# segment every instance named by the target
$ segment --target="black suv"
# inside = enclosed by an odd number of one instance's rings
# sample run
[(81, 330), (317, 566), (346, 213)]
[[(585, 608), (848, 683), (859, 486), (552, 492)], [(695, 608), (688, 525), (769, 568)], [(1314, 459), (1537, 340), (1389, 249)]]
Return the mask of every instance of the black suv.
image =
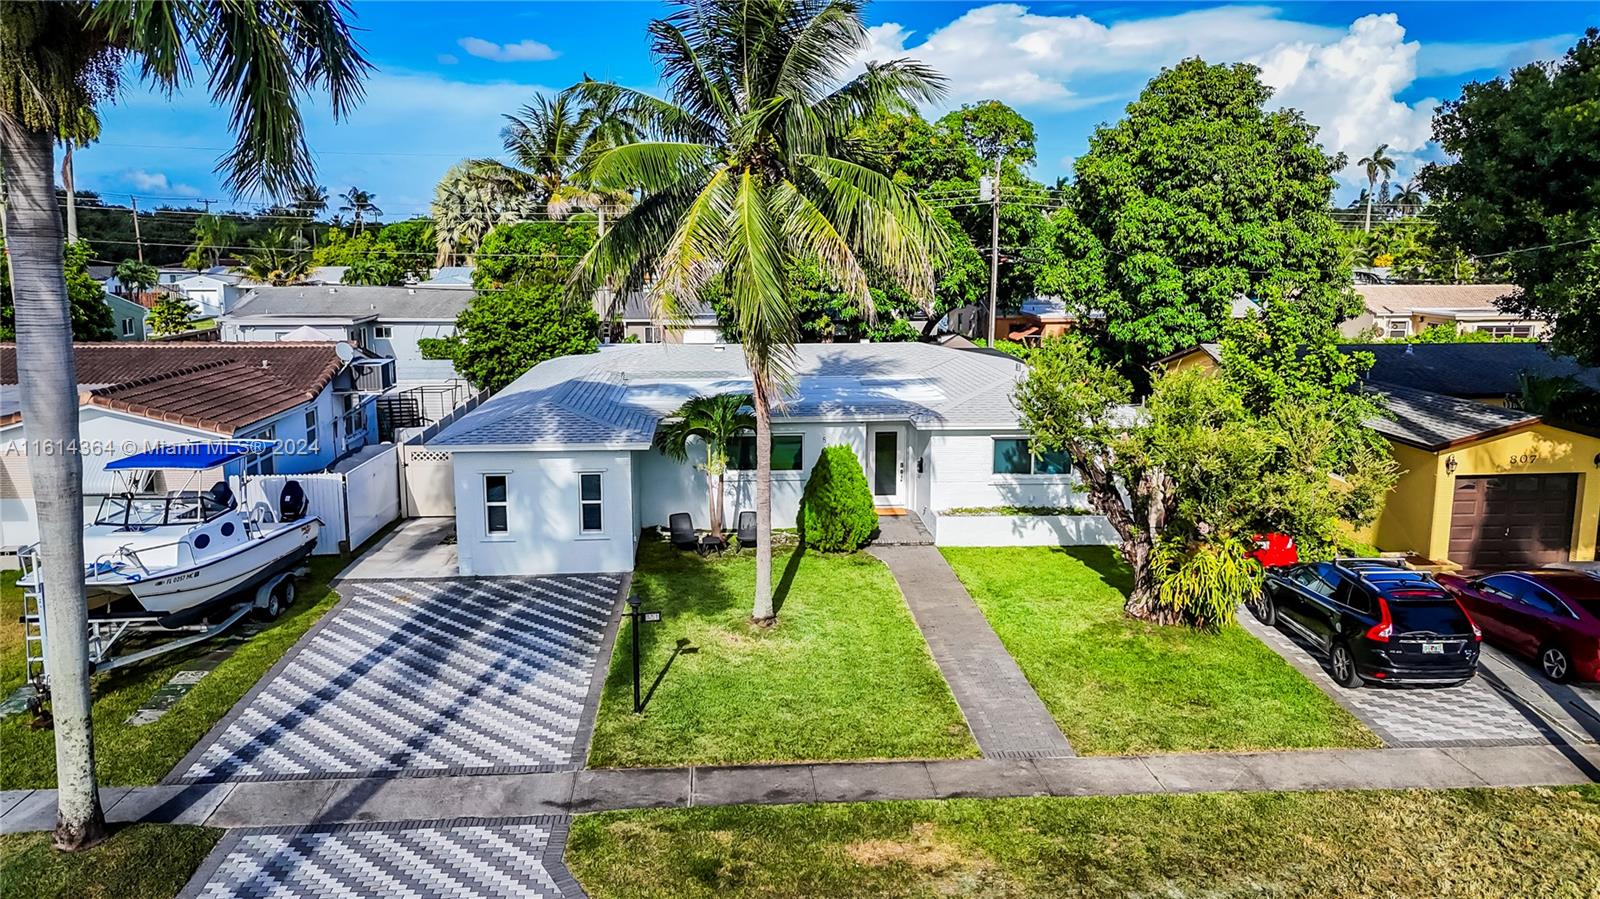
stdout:
[(1258, 620), (1269, 626), (1280, 623), (1328, 655), (1332, 674), (1342, 686), (1353, 688), (1369, 682), (1455, 685), (1471, 678), (1476, 672), (1482, 638), (1480, 630), (1451, 594), (1425, 573), (1409, 570), (1380, 559), (1347, 559), (1324, 563), (1307, 563), (1268, 570), (1262, 594), (1248, 605)]

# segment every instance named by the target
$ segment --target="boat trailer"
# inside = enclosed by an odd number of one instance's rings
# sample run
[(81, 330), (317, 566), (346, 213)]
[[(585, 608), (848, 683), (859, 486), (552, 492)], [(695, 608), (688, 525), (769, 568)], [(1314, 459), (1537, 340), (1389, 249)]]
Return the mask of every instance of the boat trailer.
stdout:
[[(226, 632), (251, 612), (260, 609), (266, 618), (275, 618), (294, 598), (294, 577), (308, 573), (306, 568), (296, 568), (267, 579), (256, 588), (252, 597), (226, 609), (225, 617), (215, 623), (205, 620), (195, 624), (168, 627), (158, 623), (164, 616), (148, 614), (90, 616), (88, 623), (88, 650), (91, 675), (126, 667), (209, 640)], [(45, 611), (43, 578), (38, 576), (36, 546), (22, 548), (18, 555), (23, 577), (33, 584), (24, 588), (22, 617), (26, 662), (26, 676), (41, 697), (48, 693), (48, 627)], [(182, 635), (147, 648), (119, 656), (112, 655), (112, 650), (128, 636), (153, 634)]]

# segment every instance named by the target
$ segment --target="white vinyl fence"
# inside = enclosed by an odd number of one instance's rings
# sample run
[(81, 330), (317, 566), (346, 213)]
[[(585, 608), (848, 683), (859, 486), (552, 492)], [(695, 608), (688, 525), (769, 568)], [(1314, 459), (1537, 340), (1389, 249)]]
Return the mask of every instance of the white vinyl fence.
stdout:
[(313, 554), (334, 555), (359, 548), (369, 537), (400, 515), (399, 463), (397, 447), (391, 446), (348, 471), (262, 476), (250, 479), (244, 499), (248, 507), (262, 502), (276, 514), (283, 485), (290, 480), (298, 481), (308, 500), (308, 513), (321, 519), (322, 528)]
[(448, 449), (427, 447), (426, 443), (449, 425), (478, 406), (488, 395), (486, 391), (474, 395), (425, 428), (403, 429), (397, 434), (401, 507), (401, 514), (407, 518), (436, 517), (453, 517), (455, 513), (452, 455)]

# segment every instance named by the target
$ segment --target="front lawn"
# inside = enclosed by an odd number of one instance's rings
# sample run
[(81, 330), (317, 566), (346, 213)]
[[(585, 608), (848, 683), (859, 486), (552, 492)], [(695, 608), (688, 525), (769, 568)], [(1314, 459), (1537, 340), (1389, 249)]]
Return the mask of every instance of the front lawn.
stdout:
[[(96, 767), (102, 785), (146, 785), (158, 782), (253, 685), (339, 598), (327, 583), (345, 564), (339, 557), (313, 557), (310, 576), (301, 580), (296, 604), (206, 675), (157, 722), (137, 727), (124, 723), (135, 710), (187, 663), (219, 647), (220, 640), (209, 641), (93, 678)], [(53, 731), (30, 728), (31, 715), (21, 713), (0, 721), (0, 789), (53, 788), (55, 779)], [(0, 696), (7, 695), (25, 681), (20, 589), (15, 586), (16, 572), (7, 572), (0, 588)]]
[(625, 622), (618, 635), (598, 716), (588, 764), (594, 767), (748, 763), (783, 761), (976, 756), (976, 746), (887, 568), (867, 554), (840, 556), (806, 552), (774, 553), (775, 596), (781, 601), (779, 624), (769, 630), (748, 623), (754, 578), (754, 552), (704, 559), (652, 540), (642, 546), (633, 586), (647, 610), (661, 610), (664, 620), (641, 627), (644, 688), (665, 670), (643, 715), (632, 715), (630, 632)]
[(565, 860), (591, 897), (757, 897), (779, 899), (819, 896), (887, 897), (1326, 896), (1592, 897), (1600, 868), (1600, 786), (1557, 789), (1218, 794), (1062, 799), (1013, 799), (632, 811), (580, 816), (573, 821)]
[(133, 825), (114, 832), (103, 844), (75, 853), (61, 853), (51, 849), (49, 832), (0, 836), (0, 895), (8, 899), (56, 899), (61, 896), (76, 899), (170, 899), (178, 893), (223, 833), (219, 830), (191, 825)]
[(1270, 649), (1236, 624), (1214, 634), (1143, 624), (1123, 617), (1122, 606), (1131, 578), (1114, 547), (945, 548), (941, 550), (1079, 754), (1102, 754), (1380, 746), (1378, 738)]

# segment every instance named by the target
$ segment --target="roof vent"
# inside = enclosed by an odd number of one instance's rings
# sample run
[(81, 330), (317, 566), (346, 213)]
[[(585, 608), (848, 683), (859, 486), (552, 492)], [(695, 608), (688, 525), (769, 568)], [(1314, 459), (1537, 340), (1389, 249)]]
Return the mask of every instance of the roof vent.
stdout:
[(416, 292), (414, 288), (408, 288), (406, 292), (410, 295), (415, 295)]
[(270, 363), (268, 359), (263, 358), (260, 362), (260, 369), (267, 369), (270, 367)]
[(1414, 344), (1407, 343), (1405, 347), (1404, 354), (1407, 355), (1414, 355)]
[(713, 349), (718, 352), (723, 352), (725, 349), (725, 345), (721, 344), (716, 344)]
[(329, 287), (327, 291), (331, 294), (337, 293), (337, 287)]

